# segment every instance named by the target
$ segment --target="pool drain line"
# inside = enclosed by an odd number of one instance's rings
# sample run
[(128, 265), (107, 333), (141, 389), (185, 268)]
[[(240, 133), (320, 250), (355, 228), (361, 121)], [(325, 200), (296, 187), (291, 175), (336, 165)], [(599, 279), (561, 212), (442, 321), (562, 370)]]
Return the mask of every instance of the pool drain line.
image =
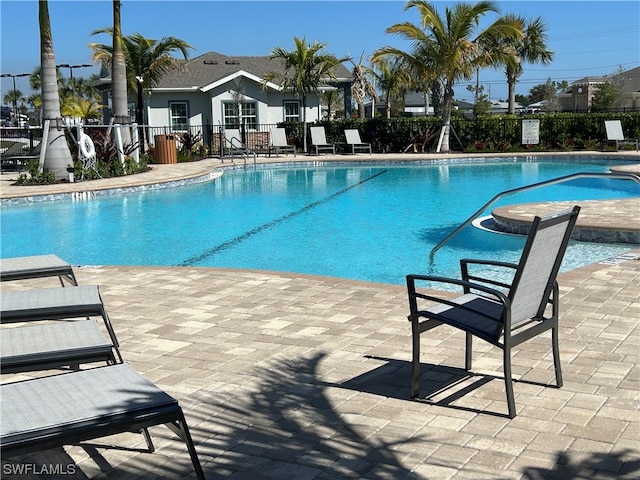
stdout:
[(331, 200), (387, 172), (389, 170), (383, 170), (375, 174), (319, 200), (311, 203), (297, 210), (254, 228), (230, 240), (224, 242), (203, 252), (199, 255), (191, 257), (179, 264), (179, 266), (193, 266), (214, 255), (219, 252), (236, 245), (249, 238), (265, 230), (273, 227), (290, 219), (310, 210)]

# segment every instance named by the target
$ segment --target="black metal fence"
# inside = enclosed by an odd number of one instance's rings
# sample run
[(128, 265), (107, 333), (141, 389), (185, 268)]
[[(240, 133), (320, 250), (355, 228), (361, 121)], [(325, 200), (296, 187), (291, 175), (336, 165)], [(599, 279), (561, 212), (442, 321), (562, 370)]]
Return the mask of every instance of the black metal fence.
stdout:
[[(452, 150), (471, 152), (489, 152), (527, 150), (590, 150), (601, 148), (606, 139), (605, 120), (620, 120), (626, 138), (640, 138), (640, 112), (626, 113), (605, 113), (569, 113), (517, 116), (512, 115), (472, 117), (454, 116), (450, 122), (453, 128), (450, 144)], [(372, 144), (374, 153), (400, 153), (408, 151), (435, 151), (442, 120), (438, 117), (413, 117), (409, 118), (379, 119), (351, 119), (307, 124), (324, 126), (328, 142), (335, 143), (340, 147), (345, 145), (344, 130), (348, 128), (357, 128), (363, 141)], [(179, 151), (187, 149), (198, 156), (224, 156), (224, 128), (219, 125), (193, 125), (175, 132), (170, 126), (156, 127), (143, 126), (146, 151), (153, 157), (156, 135), (174, 135)], [(260, 124), (250, 129), (240, 126), (239, 131), (242, 142), (252, 151), (260, 154), (268, 152), (270, 130), (275, 127), (284, 127), (289, 144), (295, 145), (300, 152), (304, 149), (303, 124), (299, 122), (287, 122), (276, 124)], [(20, 139), (32, 148), (42, 139), (42, 129), (38, 127), (25, 128), (6, 127), (0, 129), (0, 152), (13, 140)], [(540, 144), (522, 146), (522, 126), (525, 119), (539, 119)], [(90, 125), (85, 128), (108, 128), (108, 126), (98, 126)]]

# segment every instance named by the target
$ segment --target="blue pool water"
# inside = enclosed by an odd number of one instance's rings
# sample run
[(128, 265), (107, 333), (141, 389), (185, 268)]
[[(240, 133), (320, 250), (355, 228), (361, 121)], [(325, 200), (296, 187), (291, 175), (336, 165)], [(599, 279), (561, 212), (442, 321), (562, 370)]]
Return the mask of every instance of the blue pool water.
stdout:
[[(402, 285), (406, 273), (430, 273), (449, 276), (457, 275), (459, 257), (489, 258), (516, 261), (524, 243), (523, 237), (498, 234), (469, 227), (437, 253), (432, 264), (428, 254), (434, 246), (498, 192), (578, 172), (606, 172), (612, 163), (587, 161), (499, 161), (426, 164), (348, 164), (317, 166), (287, 166), (226, 171), (221, 178), (192, 186), (103, 197), (73, 202), (67, 201), (2, 207), (1, 253), (3, 257), (54, 253), (76, 265), (142, 265), (230, 267), (306, 273)], [(633, 182), (596, 179), (584, 179), (509, 196), (494, 206), (535, 201), (622, 198), (640, 195), (639, 187)], [(630, 250), (629, 246), (572, 243), (563, 270), (590, 263)]]

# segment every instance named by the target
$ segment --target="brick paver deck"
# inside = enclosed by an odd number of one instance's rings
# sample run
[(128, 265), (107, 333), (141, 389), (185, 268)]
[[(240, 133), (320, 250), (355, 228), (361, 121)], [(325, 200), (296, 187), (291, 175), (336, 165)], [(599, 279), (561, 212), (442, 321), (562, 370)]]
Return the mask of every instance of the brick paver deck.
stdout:
[[(207, 478), (271, 480), (276, 479), (530, 479), (547, 478), (634, 479), (640, 477), (639, 349), (640, 345), (640, 256), (640, 252), (561, 274), (561, 358), (565, 385), (560, 390), (552, 386), (554, 378), (549, 336), (536, 337), (513, 352), (517, 418), (507, 419), (500, 351), (476, 341), (473, 376), (464, 373), (464, 334), (445, 326), (423, 336), (423, 400), (410, 400), (410, 328), (404, 287), (285, 273), (205, 268), (123, 267), (84, 267), (77, 270), (79, 284), (98, 284), (120, 340), (123, 356), (134, 368), (181, 401)], [(33, 473), (52, 466), (73, 466), (63, 478), (171, 479), (195, 477), (184, 444), (163, 426), (150, 429), (157, 448), (156, 453), (145, 453), (141, 434), (123, 434), (16, 459), (2, 459), (3, 478), (27, 479), (46, 478)], [(49, 279), (2, 283), (3, 291), (56, 285)], [(31, 475), (10, 475), (12, 465), (31, 465)], [(12, 381), (27, 375), (6, 376), (2, 381)]]

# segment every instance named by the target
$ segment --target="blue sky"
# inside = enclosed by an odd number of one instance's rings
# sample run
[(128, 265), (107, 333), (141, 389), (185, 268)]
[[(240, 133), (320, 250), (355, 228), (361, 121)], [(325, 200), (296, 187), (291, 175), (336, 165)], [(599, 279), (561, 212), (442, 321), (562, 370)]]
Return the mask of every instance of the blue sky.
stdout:
[[(294, 36), (327, 44), (326, 51), (339, 56), (352, 56), (357, 61), (363, 52), (368, 56), (378, 48), (389, 44), (409, 51), (410, 44), (384, 32), (392, 24), (408, 21), (419, 24), (419, 17), (415, 9), (404, 11), (405, 1), (346, 1), (181, 1), (122, 0), (122, 30), (125, 35), (139, 33), (148, 38), (175, 36), (192, 45), (191, 58), (213, 50), (228, 55), (268, 55), (274, 47), (293, 48)], [(621, 67), (629, 69), (640, 65), (640, 4), (637, 0), (621, 1), (497, 1), (502, 14), (511, 13), (530, 19), (540, 16), (547, 27), (548, 45), (556, 54), (552, 65), (526, 65), (516, 92), (526, 95), (533, 86), (543, 83), (548, 79), (572, 81), (588, 76), (609, 75)], [(48, 0), (57, 64), (91, 64), (89, 42), (110, 43), (110, 37), (103, 35), (90, 36), (92, 30), (112, 26), (112, 2), (102, 0), (80, 1)], [(0, 69), (3, 74), (31, 73), (39, 64), (38, 2), (34, 0), (0, 0)], [(502, 70), (487, 69), (480, 72), (480, 80), (495, 101), (507, 97), (506, 81)], [(17, 78), (16, 85), (25, 96), (31, 93), (27, 79)], [(465, 84), (455, 88), (457, 99), (471, 99)], [(74, 76), (86, 76), (98, 72), (98, 68), (74, 69)], [(13, 87), (11, 78), (2, 78), (2, 96)], [(440, 12), (456, 2), (435, 1)], [(495, 16), (486, 17), (493, 21)]]

